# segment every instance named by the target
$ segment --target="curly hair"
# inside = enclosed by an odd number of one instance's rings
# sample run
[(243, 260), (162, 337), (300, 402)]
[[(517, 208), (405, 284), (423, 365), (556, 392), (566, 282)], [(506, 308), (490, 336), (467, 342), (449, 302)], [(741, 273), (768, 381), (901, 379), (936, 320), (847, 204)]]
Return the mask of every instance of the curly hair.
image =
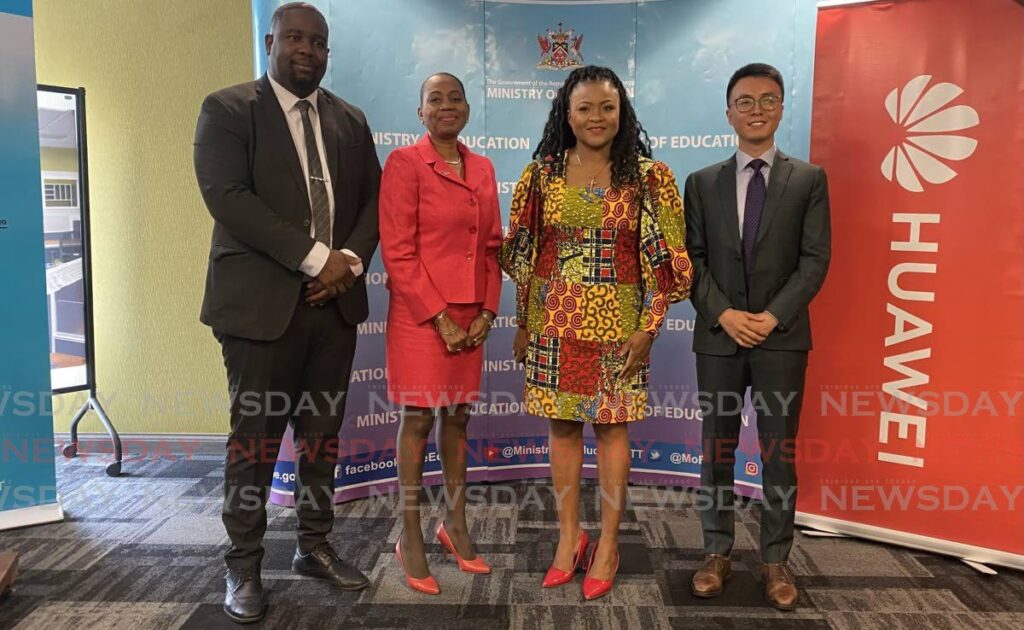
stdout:
[(639, 162), (641, 157), (651, 158), (650, 138), (638, 120), (625, 88), (618, 76), (610, 68), (597, 66), (586, 66), (572, 71), (556, 94), (540, 141), (532, 156), (536, 160), (550, 160), (552, 168), (556, 174), (563, 175), (565, 152), (576, 145), (577, 141), (568, 122), (570, 96), (577, 85), (583, 83), (608, 81), (617, 90), (620, 100), (620, 116), (618, 132), (613, 140), (611, 150), (611, 178), (613, 186), (618, 187), (640, 184), (641, 176)]

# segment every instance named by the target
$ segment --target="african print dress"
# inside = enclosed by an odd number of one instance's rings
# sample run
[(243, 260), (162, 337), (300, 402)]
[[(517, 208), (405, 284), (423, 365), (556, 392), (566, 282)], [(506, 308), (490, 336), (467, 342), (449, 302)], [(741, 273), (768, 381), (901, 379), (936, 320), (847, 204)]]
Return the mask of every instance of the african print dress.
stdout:
[(641, 159), (643, 194), (637, 186), (591, 190), (567, 185), (550, 158), (526, 167), (513, 196), (510, 228), (502, 246), (501, 265), (517, 284), (517, 320), (530, 331), (526, 362), (525, 410), (540, 417), (598, 423), (628, 422), (645, 418), (649, 367), (646, 362), (635, 376), (625, 381), (618, 377), (626, 359), (618, 353), (625, 341), (639, 329), (656, 336), (664, 320), (670, 303), (688, 298), (693, 272), (686, 249), (682, 202), (674, 176), (664, 163)]

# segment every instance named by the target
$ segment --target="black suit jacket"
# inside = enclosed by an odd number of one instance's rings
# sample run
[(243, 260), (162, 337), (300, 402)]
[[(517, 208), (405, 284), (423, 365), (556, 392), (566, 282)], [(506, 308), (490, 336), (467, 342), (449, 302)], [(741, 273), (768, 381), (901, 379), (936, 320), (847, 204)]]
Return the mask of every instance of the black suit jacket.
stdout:
[(808, 306), (825, 279), (831, 254), (829, 203), (826, 174), (822, 168), (785, 155), (779, 150), (770, 171), (766, 199), (757, 237), (755, 260), (750, 287), (746, 286), (738, 218), (735, 156), (691, 174), (685, 183), (684, 202), (686, 225), (686, 244), (694, 269), (694, 281), (691, 299), (697, 312), (692, 349), (698, 353), (725, 356), (734, 354), (739, 347), (718, 324), (720, 314), (730, 307), (755, 313), (767, 310), (779, 320), (779, 325), (759, 347), (770, 350), (808, 351), (812, 346)]
[[(283, 334), (293, 315), (303, 288), (303, 274), (297, 269), (315, 243), (310, 234), (311, 211), (307, 187), (285, 116), (266, 74), (259, 80), (219, 90), (205, 98), (199, 117), (194, 144), (194, 164), (203, 199), (215, 220), (201, 318), (218, 333), (257, 340), (274, 340)], [(363, 112), (323, 88), (318, 90), (318, 111), (335, 203), (332, 248), (353, 250), (368, 267), (379, 240), (377, 204), (381, 169)], [(353, 288), (334, 300), (344, 319), (354, 325), (367, 319), (368, 311), (364, 273)]]

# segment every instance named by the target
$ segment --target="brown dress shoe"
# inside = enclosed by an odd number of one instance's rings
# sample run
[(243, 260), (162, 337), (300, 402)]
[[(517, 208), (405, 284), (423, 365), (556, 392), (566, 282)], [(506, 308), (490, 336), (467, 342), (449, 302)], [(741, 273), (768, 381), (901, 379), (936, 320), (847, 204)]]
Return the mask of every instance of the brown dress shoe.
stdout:
[(696, 597), (709, 598), (716, 597), (722, 593), (724, 582), (731, 576), (731, 561), (727, 557), (716, 554), (708, 554), (703, 565), (694, 574), (691, 584), (691, 591)]
[(784, 563), (765, 563), (762, 569), (762, 578), (764, 585), (764, 593), (766, 598), (771, 605), (779, 610), (790, 611), (795, 608), (799, 595), (795, 582), (795, 578), (788, 566)]

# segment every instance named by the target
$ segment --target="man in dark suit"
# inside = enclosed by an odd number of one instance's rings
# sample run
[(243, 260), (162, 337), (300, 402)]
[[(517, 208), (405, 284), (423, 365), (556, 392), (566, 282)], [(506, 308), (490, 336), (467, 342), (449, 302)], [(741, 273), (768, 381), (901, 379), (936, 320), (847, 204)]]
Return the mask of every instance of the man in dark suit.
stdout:
[(698, 386), (706, 402), (702, 429), (704, 449), (700, 498), (706, 560), (693, 577), (692, 592), (701, 598), (720, 595), (731, 570), (729, 557), (734, 541), (734, 455), (741, 424), (742, 397), (750, 386), (762, 451), (764, 496), (761, 523), (762, 575), (766, 599), (778, 609), (792, 610), (799, 595), (787, 562), (793, 539), (797, 479), (793, 454), (811, 335), (808, 306), (824, 281), (830, 257), (830, 221), (826, 175), (821, 168), (785, 155), (775, 147), (774, 135), (782, 116), (784, 89), (781, 73), (767, 64), (750, 64), (734, 72), (727, 87), (727, 118), (739, 137), (739, 151), (727, 160), (691, 174), (685, 184), (686, 243), (695, 271), (691, 298), (697, 312), (693, 346), (696, 357)]
[(226, 463), (223, 520), (232, 545), (224, 558), (228, 566), (224, 611), (237, 622), (259, 621), (268, 609), (260, 578), (267, 499), (281, 438), (289, 421), (293, 422), (297, 456), (296, 501), (298, 544), (292, 566), (294, 572), (324, 579), (347, 591), (364, 588), (369, 582), (356, 568), (340, 559), (327, 540), (333, 524), (334, 471), (339, 450), (337, 441), (356, 342), (356, 326), (369, 314), (362, 266), (368, 263), (378, 243), (377, 205), (380, 168), (364, 113), (318, 85), (326, 70), (328, 29), (324, 16), (308, 3), (289, 3), (274, 12), (271, 34), (265, 36), (270, 71), (259, 80), (214, 92), (203, 103), (195, 138), (195, 169), (204, 200), (215, 222), (201, 320), (212, 328), (221, 345), (231, 393), (231, 426)]

